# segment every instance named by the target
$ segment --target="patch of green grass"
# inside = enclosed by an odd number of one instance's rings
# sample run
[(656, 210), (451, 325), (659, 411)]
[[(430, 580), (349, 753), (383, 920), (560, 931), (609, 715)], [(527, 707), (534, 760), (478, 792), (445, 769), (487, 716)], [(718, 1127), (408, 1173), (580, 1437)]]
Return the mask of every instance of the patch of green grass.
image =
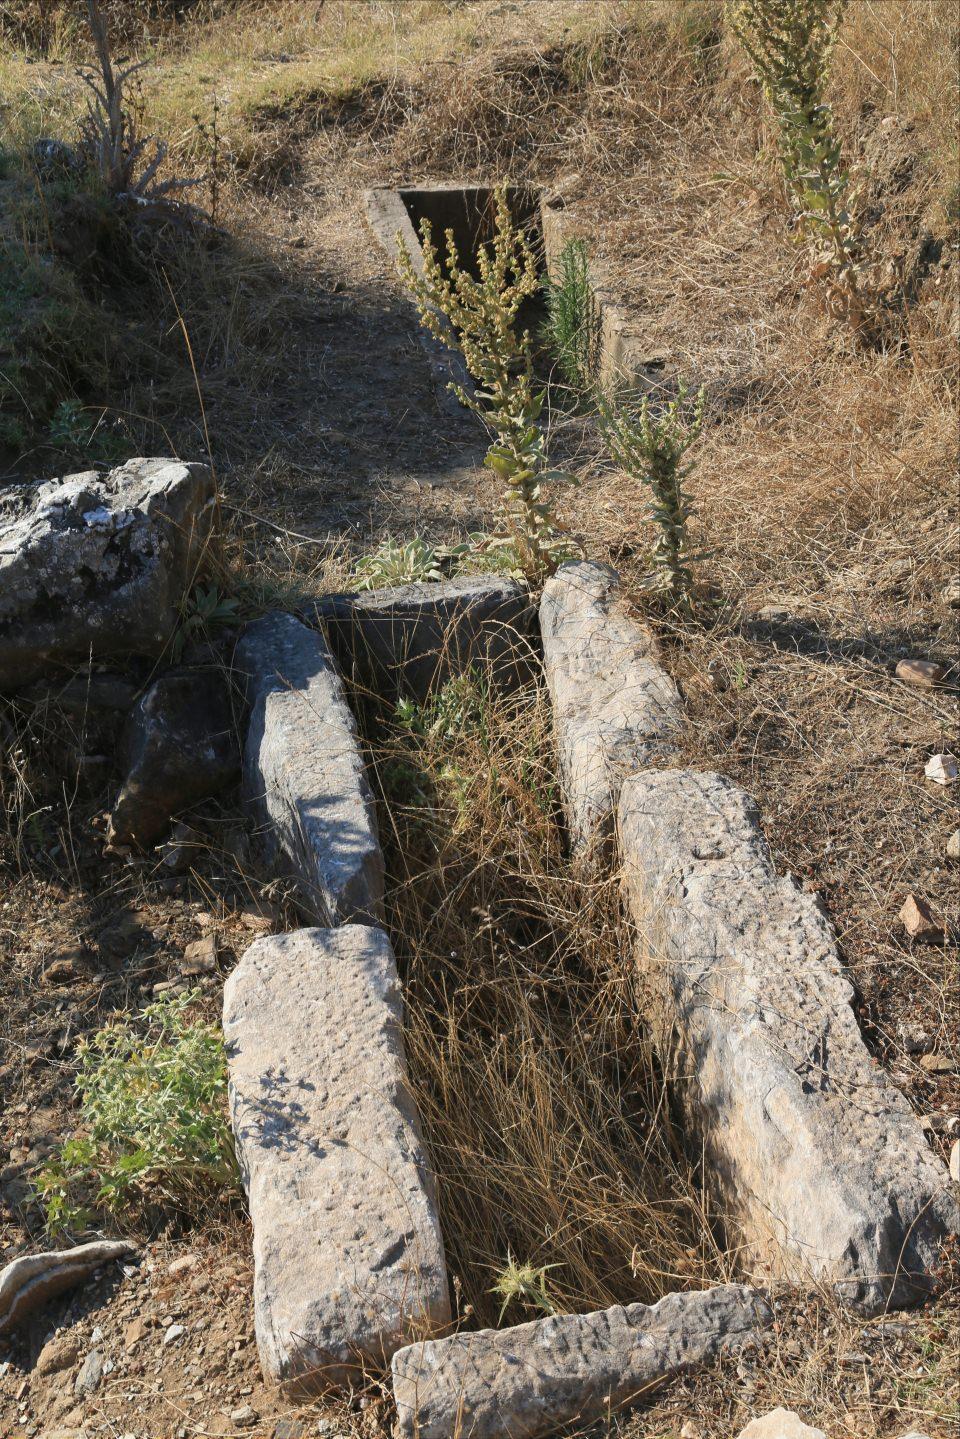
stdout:
[(192, 1214), (201, 1214), (210, 1201), (237, 1186), (237, 1169), (226, 1104), (227, 1082), (225, 1055), (220, 1027), (190, 1017), (197, 990), (151, 1003), (138, 1018), (103, 1028), (80, 1047), (80, 1069), (76, 1081), (80, 1113), (79, 1133), (64, 1145), (59, 1156), (42, 1170), (35, 1185), (51, 1232), (86, 1228), (99, 1212), (113, 1215), (159, 1205)]

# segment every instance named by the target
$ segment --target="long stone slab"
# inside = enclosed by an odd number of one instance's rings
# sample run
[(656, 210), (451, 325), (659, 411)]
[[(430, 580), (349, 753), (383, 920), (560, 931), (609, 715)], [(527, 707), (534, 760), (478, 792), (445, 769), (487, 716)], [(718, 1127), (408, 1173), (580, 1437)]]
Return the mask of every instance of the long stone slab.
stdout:
[(265, 1377), (298, 1392), (318, 1392), (356, 1377), (360, 1364), (386, 1365), (395, 1349), (448, 1323), (450, 1315), (444, 1256), (430, 1172), (407, 1079), (401, 1029), (402, 1005), (394, 957), (386, 934), (373, 927), (346, 925), (336, 929), (307, 929), (261, 939), (249, 948), (225, 985), (223, 1019), (229, 1071), (230, 1111), (254, 1234), (256, 1337)]
[(683, 720), (679, 692), (659, 660), (659, 650), (652, 630), (627, 612), (616, 571), (606, 565), (576, 561), (562, 566), (545, 584), (539, 608), (544, 669), (552, 702), (561, 781), (572, 844), (576, 851), (588, 850), (600, 837), (610, 837), (620, 786), (626, 776), (652, 763), (673, 758), (673, 743)]
[(326, 596), (302, 615), (308, 622), (320, 625), (343, 672), (352, 676), (359, 685), (388, 700), (403, 695), (421, 700), (451, 677), (475, 665), (498, 687), (506, 691), (530, 680), (539, 669), (539, 637), (536, 605), (523, 585), (506, 576), (492, 575), (413, 584), (365, 592)]
[(531, 1439), (572, 1423), (585, 1424), (641, 1397), (652, 1387), (685, 1370), (711, 1362), (722, 1353), (738, 1349), (769, 1324), (771, 1316), (765, 1300), (749, 1288), (731, 1285), (699, 1292), (670, 1294), (651, 1307), (639, 1304), (580, 1315), (559, 1315), (501, 1330), (483, 1330), (407, 1347), (394, 1354), (392, 1368), (398, 1435), (414, 1439)]
[(777, 873), (752, 800), (723, 775), (676, 769), (638, 775), (623, 785), (619, 813), (624, 879), (639, 961), (649, 981), (655, 1030), (667, 1071), (683, 1076), (678, 1091), (690, 1137), (746, 1264), (759, 1274), (832, 1284), (842, 1300), (869, 1312), (918, 1301), (931, 1289), (942, 1242), (960, 1228), (960, 1217), (943, 1164), (931, 1151), (906, 1099), (869, 1054), (851, 1008), (853, 990), (842, 970), (832, 929), (813, 899)]
[(237, 646), (233, 668), (245, 685), (250, 714), (243, 761), (243, 795), (259, 823), (268, 861), (294, 874), (300, 907), (307, 917), (324, 925), (354, 920), (380, 922), (383, 911), (384, 865), (378, 839), (374, 803), (357, 739), (356, 725), (342, 683), (324, 637), (287, 614), (272, 614), (249, 625)]

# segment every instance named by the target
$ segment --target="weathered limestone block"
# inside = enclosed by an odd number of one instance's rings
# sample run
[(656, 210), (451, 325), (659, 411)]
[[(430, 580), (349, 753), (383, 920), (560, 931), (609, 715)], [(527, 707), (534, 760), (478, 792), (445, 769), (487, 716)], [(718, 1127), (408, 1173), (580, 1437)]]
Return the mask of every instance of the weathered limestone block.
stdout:
[(230, 1110), (254, 1233), (256, 1335), (265, 1376), (307, 1393), (349, 1380), (361, 1362), (386, 1363), (396, 1348), (450, 1320), (442, 1241), (413, 1099), (408, 1088), (401, 1031), (402, 1006), (394, 957), (387, 936), (378, 929), (348, 924), (335, 930), (309, 929), (260, 939), (248, 949), (224, 988), (224, 1030), (229, 1066)]
[(412, 1345), (394, 1354), (392, 1369), (399, 1435), (427, 1439), (530, 1439), (570, 1423), (585, 1424), (630, 1401), (661, 1381), (740, 1347), (771, 1321), (768, 1306), (753, 1290), (731, 1284), (697, 1293), (670, 1294), (651, 1307), (639, 1304), (580, 1315), (560, 1315), (501, 1330), (485, 1330)]
[(610, 831), (622, 779), (653, 761), (669, 759), (683, 716), (677, 688), (660, 663), (653, 632), (625, 611), (616, 572), (606, 565), (578, 562), (564, 565), (545, 584), (540, 606), (544, 667), (552, 702), (561, 779), (573, 847), (582, 851)]
[(119, 654), (159, 654), (177, 623), (180, 603), (194, 580), (213, 522), (215, 489), (207, 466), (157, 458), (131, 460), (105, 475), (86, 472), (51, 481), (34, 490), (0, 498), (0, 690), (16, 689), (59, 663), (85, 663), (91, 657)]
[(310, 623), (320, 623), (342, 670), (368, 689), (390, 700), (402, 694), (422, 700), (435, 688), (474, 665), (502, 689), (509, 690), (529, 680), (540, 666), (536, 606), (525, 587), (508, 577), (495, 575), (416, 584), (367, 592), (327, 596), (303, 614)]
[(689, 1133), (741, 1250), (754, 1272), (833, 1284), (842, 1300), (870, 1312), (919, 1300), (930, 1288), (941, 1242), (960, 1225), (944, 1166), (929, 1148), (905, 1097), (872, 1059), (860, 1035), (832, 930), (814, 900), (776, 872), (751, 798), (720, 774), (675, 770), (646, 773), (624, 783), (619, 815), (626, 892), (637, 934), (637, 957), (650, 982), (655, 1028), (668, 1071), (685, 1077), (678, 1089)]
[(356, 725), (324, 638), (287, 614), (272, 614), (249, 625), (236, 648), (234, 670), (245, 681), (250, 712), (243, 767), (243, 794), (262, 827), (261, 837), (270, 862), (288, 868), (296, 878), (300, 907), (309, 918), (328, 925), (354, 920), (377, 922), (382, 918), (384, 867), (377, 832), (374, 803), (358, 745)]

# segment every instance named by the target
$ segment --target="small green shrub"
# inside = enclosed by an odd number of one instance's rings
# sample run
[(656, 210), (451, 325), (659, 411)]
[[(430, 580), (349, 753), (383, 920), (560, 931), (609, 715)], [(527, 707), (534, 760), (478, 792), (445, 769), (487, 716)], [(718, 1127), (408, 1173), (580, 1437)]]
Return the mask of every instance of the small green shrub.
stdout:
[(237, 621), (241, 601), (236, 597), (222, 595), (216, 583), (205, 586), (199, 584), (194, 587), (184, 604), (181, 621), (171, 641), (171, 654), (175, 663), (181, 659), (185, 647), (191, 640), (203, 638), (208, 639), (215, 638), (217, 633)]
[(498, 1275), (490, 1292), (498, 1296), (502, 1301), (498, 1322), (502, 1323), (506, 1310), (512, 1302), (518, 1301), (545, 1314), (552, 1315), (558, 1312), (557, 1304), (548, 1291), (546, 1277), (549, 1270), (560, 1266), (552, 1265), (536, 1267), (530, 1264), (517, 1264), (508, 1250), (507, 1262)]
[(80, 1111), (80, 1133), (64, 1145), (58, 1158), (41, 1170), (36, 1187), (51, 1232), (83, 1228), (100, 1210), (110, 1214), (167, 1203), (189, 1213), (238, 1182), (234, 1148), (226, 1107), (227, 1081), (224, 1049), (220, 1028), (188, 1017), (197, 990), (151, 1003), (136, 1020), (109, 1025), (80, 1046), (80, 1069), (76, 1082)]
[(446, 232), (445, 264), (435, 247), (429, 221), (421, 222), (424, 274), (419, 275), (398, 234), (398, 271), (417, 303), (422, 324), (441, 342), (460, 351), (479, 388), (470, 394), (461, 386), (451, 385), (461, 402), (484, 420), (496, 435), (484, 461), (505, 483), (504, 509), (508, 532), (502, 542), (512, 545), (526, 576), (537, 583), (575, 550), (561, 530), (549, 487), (572, 480), (570, 475), (547, 467), (544, 438), (539, 422), (545, 396), (534, 388), (530, 332), (517, 335), (516, 320), (521, 304), (538, 292), (540, 285), (535, 257), (524, 233), (513, 222), (504, 187), (496, 192), (495, 236), (491, 246), (481, 246), (476, 257), (478, 280), (461, 263), (451, 229)]
[(443, 578), (442, 559), (447, 552), (438, 551), (421, 538), (415, 537), (405, 545), (388, 535), (375, 552), (359, 559), (354, 569), (358, 590), (371, 590), (379, 587), (417, 582), (439, 581)]
[(666, 596), (670, 604), (685, 613), (691, 613), (694, 580), (691, 566), (705, 556), (690, 551), (688, 528), (694, 505), (684, 483), (694, 465), (682, 461), (701, 431), (705, 394), (702, 388), (697, 395), (691, 416), (686, 415), (687, 390), (682, 385), (676, 398), (655, 415), (646, 396), (637, 407), (625, 400), (601, 399), (598, 406), (600, 423), (611, 457), (633, 479), (647, 487), (650, 493), (650, 516), (658, 531), (652, 555), (653, 586)]
[(590, 282), (587, 249), (584, 240), (575, 237), (565, 244), (557, 257), (556, 277), (548, 280), (546, 290), (548, 316), (546, 330), (547, 341), (565, 381), (573, 391), (584, 394), (592, 390), (597, 370), (600, 334), (599, 312)]
[(865, 319), (865, 302), (860, 283), (865, 263), (865, 248), (861, 228), (852, 212), (853, 192), (850, 172), (844, 163), (830, 107), (824, 102), (830, 59), (849, 0), (728, 0), (727, 11), (732, 27), (755, 67), (779, 127), (779, 154), (788, 190), (797, 211), (800, 230), (817, 248), (811, 278), (825, 282), (830, 308), (859, 330)]

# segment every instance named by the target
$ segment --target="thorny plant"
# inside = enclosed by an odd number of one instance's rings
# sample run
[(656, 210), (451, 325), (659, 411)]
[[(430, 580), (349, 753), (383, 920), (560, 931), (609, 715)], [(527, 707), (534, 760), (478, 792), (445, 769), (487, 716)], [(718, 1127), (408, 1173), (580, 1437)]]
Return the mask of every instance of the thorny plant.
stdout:
[(521, 305), (541, 289), (535, 256), (523, 231), (514, 224), (504, 186), (495, 194), (495, 232), (492, 245), (479, 247), (476, 259), (479, 280), (462, 265), (451, 229), (446, 232), (445, 265), (432, 239), (432, 226), (425, 219), (420, 226), (424, 273), (418, 274), (398, 234), (398, 269), (418, 306), (421, 322), (441, 342), (460, 351), (478, 387), (472, 394), (456, 383), (450, 386), (461, 402), (483, 419), (496, 435), (484, 462), (506, 483), (504, 505), (509, 534), (503, 536), (503, 545), (512, 547), (527, 578), (537, 583), (573, 553), (571, 542), (562, 532), (548, 486), (572, 481), (571, 475), (547, 467), (544, 436), (539, 424), (545, 395), (534, 387), (530, 332), (517, 333), (516, 320)]
[[(156, 177), (168, 154), (167, 144), (153, 137), (139, 135), (136, 116), (127, 99), (126, 88), (131, 78), (145, 66), (146, 61), (138, 61), (119, 69), (114, 64), (111, 55), (106, 22), (97, 0), (87, 0), (88, 19), (97, 59), (96, 70), (80, 69), (80, 77), (92, 93), (81, 127), (81, 146), (90, 158), (106, 191), (113, 196), (146, 205), (169, 200), (177, 192), (201, 183), (200, 179), (172, 178), (160, 181)], [(185, 213), (194, 213), (193, 207), (185, 207)]]
[(497, 1325), (502, 1323), (506, 1310), (513, 1301), (519, 1301), (548, 1315), (556, 1314), (558, 1310), (556, 1303), (548, 1291), (546, 1277), (549, 1270), (558, 1266), (550, 1265), (537, 1267), (531, 1264), (517, 1264), (508, 1248), (506, 1264), (498, 1275), (490, 1292), (501, 1298), (502, 1302)]
[(587, 394), (592, 388), (596, 374), (599, 348), (599, 314), (589, 276), (586, 241), (575, 237), (565, 244), (557, 256), (556, 273), (546, 284), (547, 315), (547, 337), (564, 379), (571, 389), (581, 394)]
[(866, 304), (861, 284), (866, 257), (862, 231), (852, 212), (854, 192), (835, 131), (832, 112), (824, 98), (829, 71), (829, 63), (848, 0), (727, 0), (727, 12), (733, 29), (755, 67), (779, 128), (779, 154), (791, 200), (797, 208), (799, 229), (817, 248), (811, 279), (824, 281), (830, 310), (858, 330), (864, 325)]
[(693, 564), (707, 556), (691, 551), (688, 528), (695, 507), (684, 483), (694, 466), (682, 462), (701, 431), (705, 396), (703, 387), (698, 393), (689, 419), (686, 413), (687, 388), (681, 384), (677, 397), (656, 414), (652, 414), (649, 398), (645, 396), (638, 408), (625, 399), (601, 397), (598, 403), (600, 425), (611, 457), (630, 477), (648, 488), (651, 497), (649, 514), (658, 531), (651, 558), (653, 567), (651, 586), (664, 594), (672, 607), (689, 616), (693, 608)]
[(41, 1170), (36, 1186), (51, 1232), (85, 1227), (99, 1210), (114, 1213), (166, 1200), (185, 1211), (215, 1193), (235, 1187), (237, 1176), (233, 1142), (226, 1111), (227, 1078), (223, 1041), (219, 1026), (192, 1019), (188, 1012), (199, 996), (196, 990), (165, 998), (146, 1007), (138, 1020), (109, 1025), (79, 1046), (80, 1068), (75, 1084), (80, 1100), (81, 1133), (63, 1146), (59, 1158)]

